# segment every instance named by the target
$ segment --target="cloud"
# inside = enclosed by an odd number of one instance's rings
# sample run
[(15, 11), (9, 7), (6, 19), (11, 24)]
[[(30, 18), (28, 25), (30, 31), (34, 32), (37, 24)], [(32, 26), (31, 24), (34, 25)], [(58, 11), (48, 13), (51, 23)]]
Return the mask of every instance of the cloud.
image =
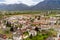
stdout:
[(45, 0), (34, 0), (32, 1), (37, 2), (43, 1)]
[(30, 6), (30, 5), (34, 5), (38, 3), (39, 2), (35, 2), (32, 0), (5, 0), (4, 2), (0, 2), (1, 3), (9, 4), (13, 4), (18, 3), (16, 4), (22, 3), (26, 4)]
[(38, 3), (39, 2), (35, 2), (31, 0), (21, 0), (22, 3), (24, 3), (28, 5), (34, 5)]

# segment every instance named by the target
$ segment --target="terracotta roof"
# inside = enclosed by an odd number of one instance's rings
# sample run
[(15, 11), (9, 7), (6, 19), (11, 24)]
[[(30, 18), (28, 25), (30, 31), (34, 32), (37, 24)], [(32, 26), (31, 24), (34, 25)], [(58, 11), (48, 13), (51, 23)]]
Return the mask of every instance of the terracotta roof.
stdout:
[(8, 37), (6, 35), (0, 34), (0, 38), (6, 39)]

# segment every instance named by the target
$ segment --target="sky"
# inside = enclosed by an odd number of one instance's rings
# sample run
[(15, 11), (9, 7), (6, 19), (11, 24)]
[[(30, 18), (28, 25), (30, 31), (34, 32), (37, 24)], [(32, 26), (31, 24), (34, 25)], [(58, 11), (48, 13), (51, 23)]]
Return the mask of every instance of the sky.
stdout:
[(14, 4), (18, 3), (16, 4), (23, 3), (30, 6), (31, 5), (35, 5), (40, 2), (44, 0), (0, 0), (0, 5), (1, 3), (8, 4)]

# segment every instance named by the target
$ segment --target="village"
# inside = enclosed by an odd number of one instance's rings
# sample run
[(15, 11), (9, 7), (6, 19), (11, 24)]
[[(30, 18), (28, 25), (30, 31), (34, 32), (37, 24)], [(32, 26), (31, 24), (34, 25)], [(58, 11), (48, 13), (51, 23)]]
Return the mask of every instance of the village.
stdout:
[[(27, 15), (17, 15), (9, 17), (5, 17), (4, 19), (0, 21), (0, 40), (28, 40), (30, 39), (26, 39), (29, 38), (31, 39), (29, 40), (32, 40), (33, 38), (34, 37), (37, 35), (41, 34), (45, 37), (42, 38), (44, 39), (35, 39), (38, 40), (60, 40), (60, 14), (53, 16), (49, 16), (49, 17), (42, 15), (39, 14), (35, 15), (29, 15), (25, 14)], [(51, 32), (50, 33), (50, 31), (51, 31)], [(8, 36), (7, 37), (7, 35), (8, 35)], [(44, 35), (45, 35), (46, 36), (44, 36)]]

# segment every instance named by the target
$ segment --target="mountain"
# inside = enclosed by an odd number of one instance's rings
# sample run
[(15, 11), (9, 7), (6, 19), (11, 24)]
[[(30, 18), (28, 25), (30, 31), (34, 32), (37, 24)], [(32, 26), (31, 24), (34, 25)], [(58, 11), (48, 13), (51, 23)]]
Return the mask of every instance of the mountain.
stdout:
[(28, 6), (28, 5), (22, 3), (18, 4), (10, 4), (8, 5), (4, 4), (0, 4), (0, 10), (12, 10), (10, 11), (15, 10), (15, 11), (18, 10), (47, 10), (56, 9), (60, 9), (60, 0), (45, 0), (41, 2), (36, 5), (32, 6)]
[(39, 3), (31, 8), (33, 10), (40, 10), (43, 9), (41, 10), (46, 9), (60, 9), (60, 0), (44, 0), (44, 1)]
[(2, 4), (0, 6), (0, 10), (26, 10), (30, 7), (22, 3), (19, 4), (8, 4), (10, 5)]

